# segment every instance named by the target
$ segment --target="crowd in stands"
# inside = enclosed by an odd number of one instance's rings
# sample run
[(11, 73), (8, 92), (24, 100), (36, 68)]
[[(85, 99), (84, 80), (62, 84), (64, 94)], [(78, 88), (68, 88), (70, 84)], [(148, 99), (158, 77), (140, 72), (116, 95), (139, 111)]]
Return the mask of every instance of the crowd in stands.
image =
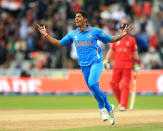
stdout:
[[(163, 0), (27, 0), (1, 0), (0, 5), (0, 67), (5, 69), (10, 68), (15, 68), (20, 69), (24, 67), (24, 61), (27, 62), (26, 67), (27, 69), (35, 68), (39, 69), (46, 68), (79, 68), (77, 61), (77, 57), (76, 52), (74, 45), (64, 48), (57, 48), (53, 46), (41, 37), (36, 27), (36, 24), (46, 25), (49, 34), (56, 38), (60, 40), (66, 34), (71, 31), (75, 28), (74, 17), (75, 11), (82, 9), (87, 11), (89, 16), (89, 24), (92, 26), (97, 27), (105, 31), (105, 33), (112, 35), (118, 34), (118, 29), (119, 23), (122, 19), (126, 19), (132, 23), (134, 27), (134, 31), (131, 35), (135, 37), (137, 42), (140, 59), (140, 65), (142, 69), (163, 69)], [(104, 45), (99, 42), (99, 43), (103, 50), (104, 56), (110, 45)]]

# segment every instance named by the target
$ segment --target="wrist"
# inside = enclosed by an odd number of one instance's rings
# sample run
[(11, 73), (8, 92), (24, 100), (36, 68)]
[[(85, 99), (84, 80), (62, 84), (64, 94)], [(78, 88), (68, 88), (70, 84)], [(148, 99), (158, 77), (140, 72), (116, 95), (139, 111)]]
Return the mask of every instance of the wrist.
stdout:
[(104, 59), (103, 61), (104, 63), (108, 63), (110, 61), (108, 59)]
[(42, 35), (44, 36), (43, 37), (45, 38), (49, 35), (46, 33)]
[(48, 34), (46, 32), (45, 34), (41, 34), (43, 35), (41, 36), (43, 40), (47, 38)]
[(140, 66), (138, 65), (140, 64), (136, 63), (134, 64), (134, 68), (136, 68)]
[(127, 32), (123, 32), (122, 37), (125, 37), (128, 33)]
[(139, 62), (139, 61), (136, 57), (134, 60), (134, 64), (138, 64)]

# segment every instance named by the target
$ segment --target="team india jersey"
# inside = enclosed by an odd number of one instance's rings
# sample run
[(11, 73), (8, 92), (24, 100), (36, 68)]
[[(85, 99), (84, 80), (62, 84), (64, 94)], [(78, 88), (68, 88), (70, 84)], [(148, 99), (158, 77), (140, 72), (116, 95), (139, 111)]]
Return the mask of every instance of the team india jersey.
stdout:
[(136, 42), (134, 38), (128, 35), (127, 36), (123, 38), (119, 41), (112, 44), (110, 48), (114, 51), (114, 69), (132, 69), (133, 67), (133, 52), (137, 50), (137, 47)]
[(101, 49), (97, 44), (97, 40), (99, 40), (105, 44), (106, 44), (111, 40), (112, 36), (106, 34), (102, 31), (99, 29), (92, 27), (91, 28), (88, 24), (87, 27), (85, 31), (80, 31), (79, 28), (78, 28), (67, 34), (64, 38), (60, 40), (60, 44), (63, 46), (67, 46), (73, 43), (75, 46), (76, 47), (79, 60), (79, 65), (82, 66), (88, 66), (92, 64), (93, 63), (98, 60), (102, 60), (102, 53)]

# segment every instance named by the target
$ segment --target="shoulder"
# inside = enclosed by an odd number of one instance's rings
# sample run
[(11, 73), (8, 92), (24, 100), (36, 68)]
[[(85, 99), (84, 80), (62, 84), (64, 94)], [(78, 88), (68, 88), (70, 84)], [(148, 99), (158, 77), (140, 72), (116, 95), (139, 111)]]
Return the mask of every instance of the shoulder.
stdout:
[[(117, 42), (115, 42), (110, 44), (110, 47), (111, 49), (114, 49), (116, 46), (117, 45)], [(119, 41), (118, 41), (119, 42)]]
[(91, 27), (91, 32), (92, 30), (93, 34), (95, 34), (99, 36), (105, 35), (103, 31), (100, 29), (95, 27)]
[(134, 37), (129, 35), (129, 39), (134, 40), (136, 39)]
[(102, 31), (102, 30), (96, 27), (91, 27), (91, 30), (94, 31)]
[(66, 34), (67, 37), (73, 37), (76, 33), (76, 29)]
[(135, 45), (136, 44), (136, 40), (133, 36), (129, 36), (129, 40), (132, 45)]
[(77, 32), (77, 29), (75, 29), (73, 30), (67, 34), (71, 35), (74, 34)]

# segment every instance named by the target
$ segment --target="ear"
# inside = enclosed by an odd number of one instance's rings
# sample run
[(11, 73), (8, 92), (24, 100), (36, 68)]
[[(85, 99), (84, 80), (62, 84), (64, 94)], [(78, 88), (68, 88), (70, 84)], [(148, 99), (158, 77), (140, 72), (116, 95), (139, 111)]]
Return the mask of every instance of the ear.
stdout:
[(87, 17), (86, 19), (85, 17), (84, 19), (87, 24), (88, 20)]

